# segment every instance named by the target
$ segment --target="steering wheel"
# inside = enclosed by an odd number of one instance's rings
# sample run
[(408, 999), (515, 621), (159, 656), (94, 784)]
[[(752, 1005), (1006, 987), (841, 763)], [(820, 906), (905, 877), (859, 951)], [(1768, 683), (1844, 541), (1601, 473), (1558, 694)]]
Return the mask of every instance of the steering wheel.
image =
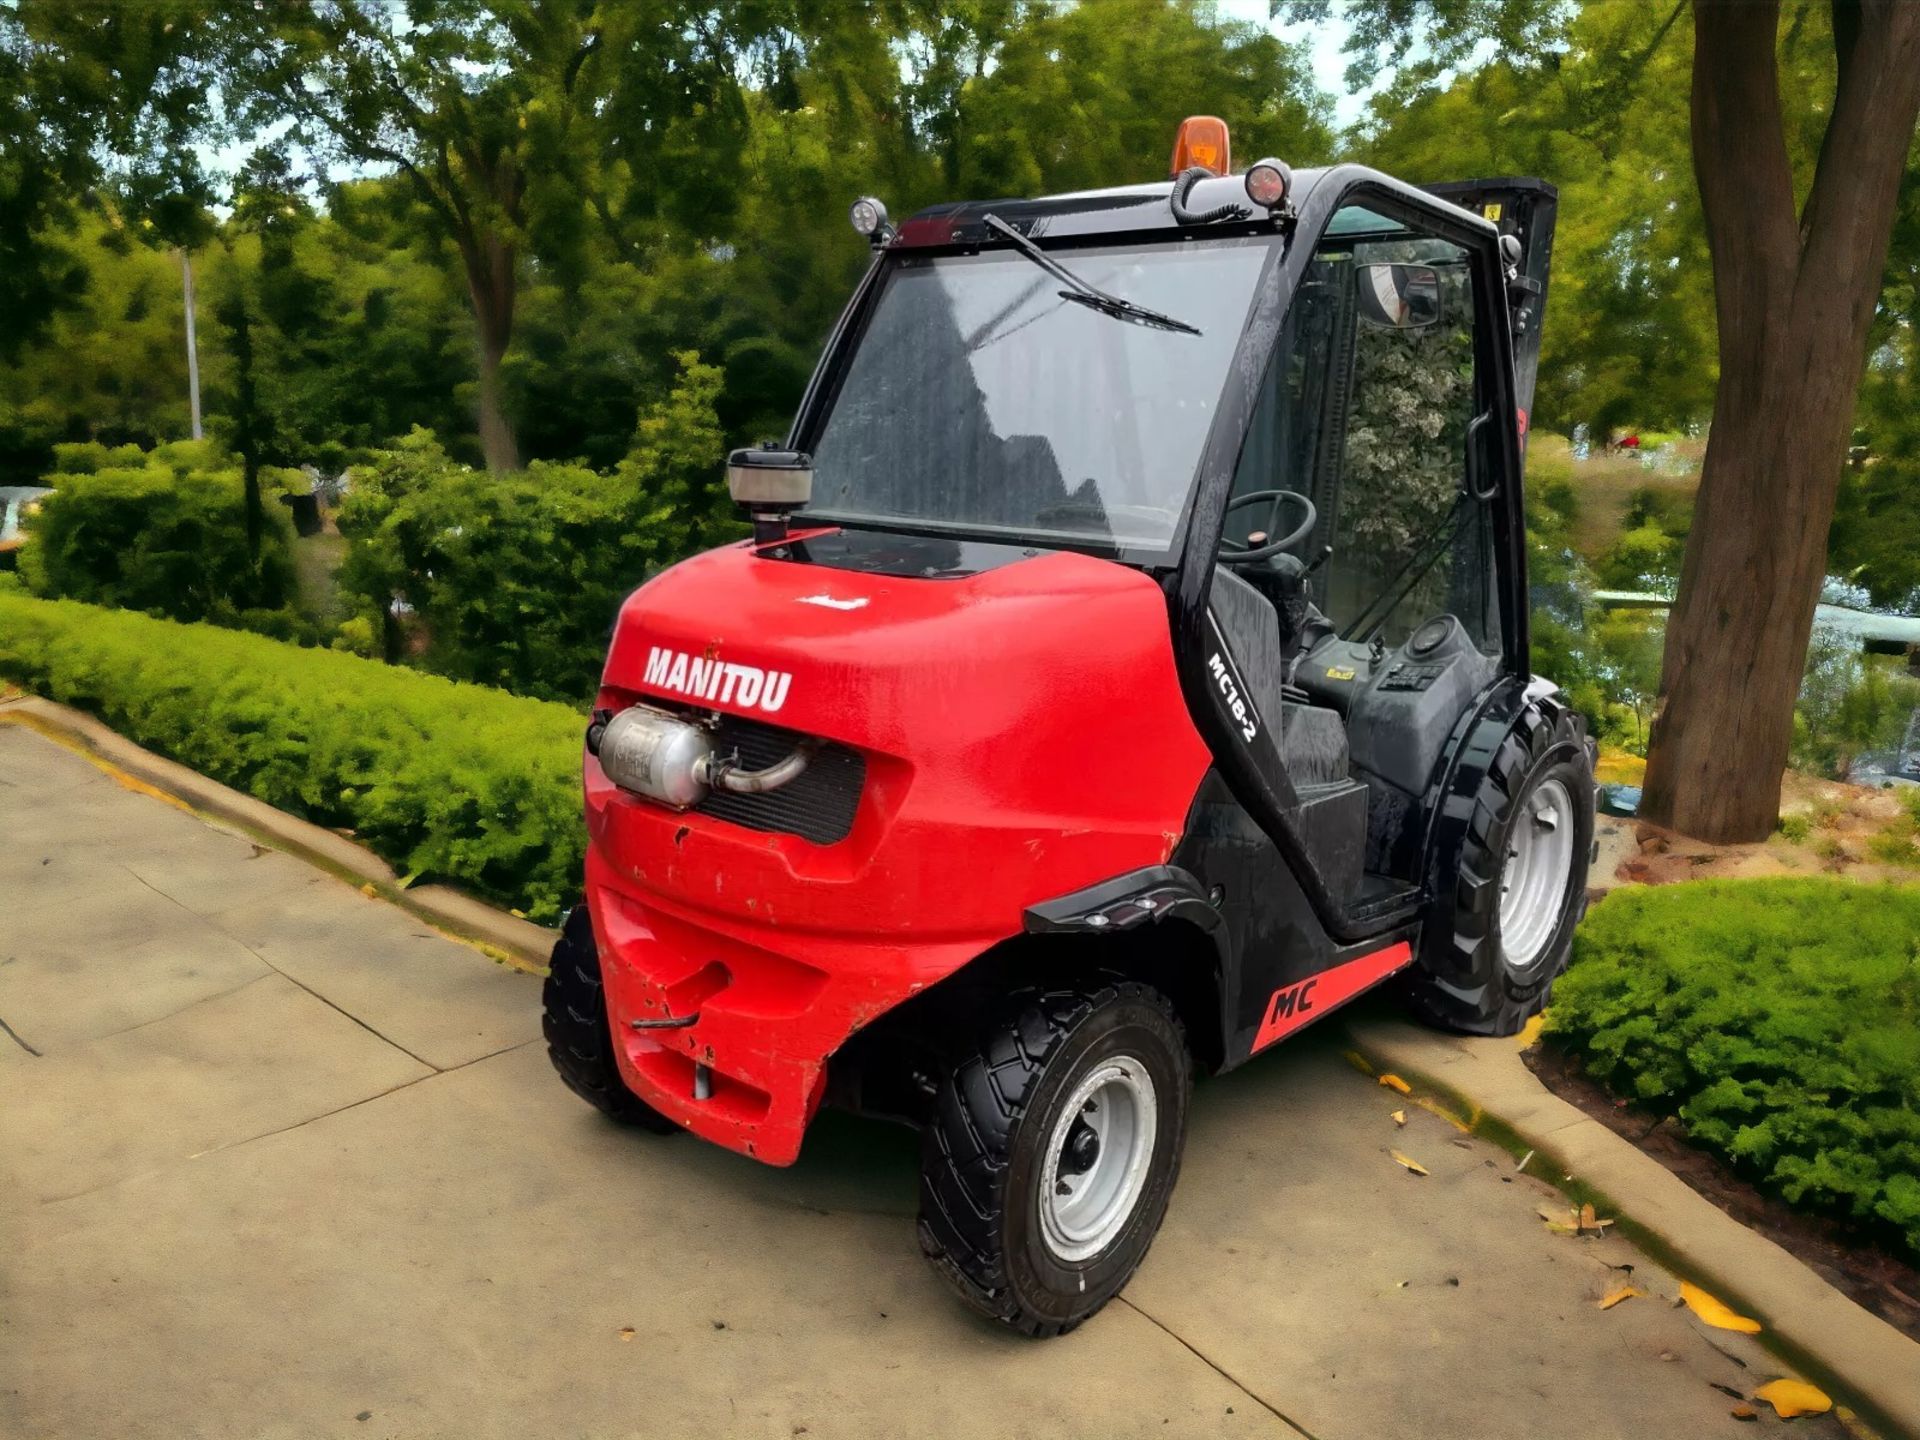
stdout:
[(1270, 524), (1279, 517), (1282, 508), (1290, 505), (1298, 509), (1303, 517), (1297, 527), (1280, 539), (1245, 545), (1222, 536), (1219, 549), (1220, 558), (1228, 563), (1237, 564), (1267, 559), (1295, 546), (1311, 534), (1317, 523), (1317, 509), (1309, 498), (1297, 492), (1276, 489), (1251, 492), (1229, 500), (1222, 517), (1256, 503), (1267, 502), (1271, 504)]

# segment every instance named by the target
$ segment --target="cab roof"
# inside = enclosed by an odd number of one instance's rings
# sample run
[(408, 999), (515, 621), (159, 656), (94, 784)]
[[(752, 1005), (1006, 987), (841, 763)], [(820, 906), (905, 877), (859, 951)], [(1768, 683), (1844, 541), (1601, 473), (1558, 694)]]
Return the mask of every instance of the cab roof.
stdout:
[[(1168, 237), (1270, 230), (1274, 222), (1258, 209), (1250, 219), (1205, 225), (1184, 224), (1174, 217), (1169, 201), (1175, 182), (1169, 180), (1033, 198), (954, 202), (925, 208), (903, 222), (888, 248), (976, 245), (994, 240), (983, 221), (991, 213), (1034, 238), (1061, 239), (1123, 233), (1162, 232)], [(1360, 165), (1342, 165), (1293, 171), (1286, 201), (1294, 213), (1304, 210), (1317, 192), (1345, 193), (1354, 183), (1368, 183), (1424, 206), (1442, 205), (1458, 219), (1485, 226), (1480, 214), (1454, 204), (1447, 194), (1491, 187), (1554, 193), (1551, 184), (1514, 176), (1420, 189)], [(1186, 201), (1189, 210), (1203, 212), (1227, 203), (1247, 204), (1243, 178), (1236, 174), (1200, 180)], [(1366, 227), (1373, 233), (1398, 228), (1396, 222), (1377, 216), (1379, 225)]]

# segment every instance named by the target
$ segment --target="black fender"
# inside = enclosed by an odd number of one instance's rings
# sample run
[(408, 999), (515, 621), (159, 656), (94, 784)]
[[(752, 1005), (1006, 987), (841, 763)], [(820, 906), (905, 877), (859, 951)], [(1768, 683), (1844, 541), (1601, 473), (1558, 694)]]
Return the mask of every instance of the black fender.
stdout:
[(1189, 871), (1174, 865), (1157, 865), (1130, 871), (1069, 894), (1029, 906), (1023, 913), (1023, 929), (1030, 934), (1079, 933), (1101, 935), (1134, 929), (1147, 923), (1174, 917), (1195, 924), (1212, 939), (1222, 963), (1231, 958), (1232, 940), (1224, 920), (1200, 882)]
[(1421, 849), (1428, 896), (1451, 894), (1457, 875), (1457, 861), (1479, 788), (1501, 744), (1528, 703), (1530, 685), (1519, 677), (1506, 673), (1495, 680), (1462, 715), (1443, 748), (1422, 803), (1427, 828)]
[(1080, 890), (1027, 907), (1023, 915), (1023, 931), (1031, 936), (1146, 937), (1143, 932), (1168, 920), (1182, 921), (1204, 938), (1199, 953), (1174, 962), (1170, 955), (1161, 958), (1167, 966), (1143, 977), (1169, 991), (1186, 1022), (1197, 1058), (1208, 1071), (1223, 1067), (1233, 1026), (1232, 1009), (1237, 968), (1235, 933), (1207, 887), (1190, 871), (1178, 865), (1156, 865), (1129, 871)]

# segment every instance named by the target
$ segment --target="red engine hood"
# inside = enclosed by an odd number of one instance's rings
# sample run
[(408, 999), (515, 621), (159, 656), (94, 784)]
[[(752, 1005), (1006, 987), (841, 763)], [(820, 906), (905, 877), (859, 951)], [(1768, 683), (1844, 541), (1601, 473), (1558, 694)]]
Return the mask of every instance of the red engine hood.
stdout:
[(1035, 722), (1036, 710), (1055, 707), (1082, 720), (1110, 705), (1133, 711), (1146, 699), (1178, 705), (1163, 597), (1147, 576), (1117, 564), (1076, 554), (1048, 553), (960, 578), (930, 579), (886, 576), (764, 558), (743, 545), (705, 553), (670, 569), (630, 596), (621, 613), (603, 678), (607, 687), (745, 715), (776, 725), (906, 757), (969, 742), (997, 749), (1010, 729)]

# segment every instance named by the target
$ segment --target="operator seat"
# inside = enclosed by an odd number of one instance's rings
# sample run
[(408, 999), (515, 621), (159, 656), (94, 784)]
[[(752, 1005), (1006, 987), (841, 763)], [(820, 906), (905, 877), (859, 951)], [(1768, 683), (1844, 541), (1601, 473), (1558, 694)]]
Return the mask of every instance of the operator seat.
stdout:
[(1283, 553), (1234, 568), (1234, 572), (1265, 598), (1275, 611), (1284, 663), (1284, 680), (1290, 684), (1301, 656), (1333, 630), (1331, 624), (1311, 600), (1307, 565), (1292, 553)]

